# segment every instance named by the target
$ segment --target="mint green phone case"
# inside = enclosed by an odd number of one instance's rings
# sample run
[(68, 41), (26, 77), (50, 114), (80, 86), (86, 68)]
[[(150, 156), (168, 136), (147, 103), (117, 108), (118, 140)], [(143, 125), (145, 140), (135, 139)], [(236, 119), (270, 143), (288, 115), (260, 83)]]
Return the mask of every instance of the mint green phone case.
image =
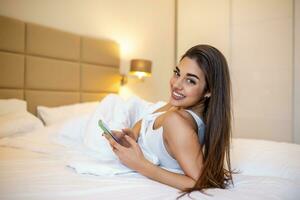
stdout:
[(117, 138), (114, 136), (113, 135), (111, 131), (105, 123), (101, 120), (99, 120), (98, 123), (99, 127), (103, 130), (105, 134), (107, 134), (111, 137), (117, 142), (119, 142)]

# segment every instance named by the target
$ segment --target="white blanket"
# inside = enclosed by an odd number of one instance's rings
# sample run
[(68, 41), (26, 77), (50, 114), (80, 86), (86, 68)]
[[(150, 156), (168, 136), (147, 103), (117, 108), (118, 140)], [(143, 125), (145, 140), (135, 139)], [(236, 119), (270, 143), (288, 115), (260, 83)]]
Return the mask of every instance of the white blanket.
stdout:
[[(32, 151), (58, 156), (63, 155), (61, 156), (65, 161), (67, 166), (73, 168), (77, 173), (100, 175), (112, 175), (133, 173), (134, 171), (128, 168), (121, 163), (113, 152), (107, 140), (102, 135), (103, 131), (98, 126), (98, 120), (101, 119), (105, 121), (112, 130), (119, 130), (127, 127), (131, 127), (140, 119), (147, 114), (151, 113), (163, 105), (166, 102), (151, 103), (134, 96), (126, 100), (115, 94), (112, 94), (105, 97), (98, 105), (93, 113), (75, 117), (68, 121), (62, 124), (57, 124), (46, 128), (50, 138), (48, 140), (46, 135), (39, 135), (38, 131), (31, 133), (35, 138), (39, 139), (35, 146), (34, 141), (27, 141), (28, 137), (5, 138), (0, 141), (0, 146), (7, 146), (28, 149)], [(141, 146), (145, 158), (154, 164), (159, 165), (158, 158), (146, 146)], [(67, 151), (63, 151), (59, 145), (67, 146)], [(55, 146), (51, 143), (60, 144)], [(53, 132), (55, 130), (55, 135)]]
[[(125, 167), (113, 157), (111, 155), (110, 147), (105, 139), (101, 136), (101, 132), (96, 123), (91, 122), (98, 119), (97, 115), (102, 113), (109, 124), (109, 126), (118, 128), (127, 127), (128, 123), (130, 126), (144, 115), (155, 110), (164, 103), (152, 104), (135, 97), (126, 101), (115, 95), (110, 95), (101, 102), (94, 114), (78, 117), (71, 120), (60, 128), (59, 124), (16, 137), (8, 137), (0, 140), (0, 146), (5, 147), (14, 147), (20, 149), (26, 149), (35, 152), (53, 156), (62, 160), (66, 166), (72, 167), (79, 173), (83, 173), (100, 175), (128, 174), (133, 175), (132, 170)], [(288, 179), (300, 185), (300, 150), (300, 146), (295, 144), (274, 142), (261, 140), (237, 139), (233, 139), (231, 152), (232, 168), (239, 170), (243, 175), (276, 177), (284, 179)], [(156, 161), (148, 154), (149, 160)], [(119, 124), (113, 120), (118, 119)], [(143, 151), (146, 155), (147, 149)], [(100, 146), (102, 144), (107, 146)]]
[[(73, 161), (78, 161), (81, 167), (76, 166), (78, 171), (85, 170), (86, 164), (109, 166), (115, 161), (98, 161), (97, 153), (84, 145), (78, 145), (81, 140), (76, 141), (80, 135), (80, 127), (87, 123), (90, 116), (86, 116), (85, 122), (77, 117), (77, 124), (69, 126), (74, 129), (73, 135), (61, 135), (65, 145), (54, 144), (52, 140), (57, 140), (57, 129), (64, 130), (56, 126), (48, 127), (19, 136), (0, 139), (0, 199), (68, 199), (72, 200), (89, 199), (143, 199), (147, 200), (158, 199), (176, 199), (179, 195), (179, 190), (141, 176), (136, 173), (131, 173), (124, 176), (92, 176), (75, 173), (68, 165)], [(190, 195), (195, 199), (220, 200), (250, 200), (254, 199), (259, 200), (298, 200), (300, 195), (300, 146), (295, 144), (259, 140), (239, 139), (234, 138), (231, 153), (232, 168), (239, 170), (240, 174), (234, 174), (234, 187), (225, 190), (221, 189), (210, 189), (206, 191), (213, 196), (208, 196), (198, 192), (194, 192)], [(98, 173), (90, 170), (92, 175)], [(186, 195), (183, 199), (190, 199)], [(94, 153), (96, 158), (91, 157)], [(65, 130), (69, 129), (65, 126)]]
[[(113, 152), (107, 140), (102, 135), (103, 131), (98, 126), (98, 120), (101, 119), (113, 130), (121, 130), (122, 128), (131, 127), (140, 119), (145, 115), (152, 112), (162, 106), (165, 102), (160, 102), (153, 104), (145, 101), (137, 97), (133, 97), (125, 101), (124, 99), (117, 95), (107, 95), (98, 105), (92, 116), (84, 116), (71, 120), (64, 126), (60, 132), (58, 140), (61, 144), (74, 146), (86, 157), (78, 156), (73, 157), (68, 164), (68, 166), (72, 167), (79, 173), (99, 175), (107, 175), (133, 173), (134, 171), (121, 164), (116, 156)], [(159, 159), (148, 149), (146, 145), (142, 145), (141, 148), (145, 157), (154, 164), (159, 165)]]

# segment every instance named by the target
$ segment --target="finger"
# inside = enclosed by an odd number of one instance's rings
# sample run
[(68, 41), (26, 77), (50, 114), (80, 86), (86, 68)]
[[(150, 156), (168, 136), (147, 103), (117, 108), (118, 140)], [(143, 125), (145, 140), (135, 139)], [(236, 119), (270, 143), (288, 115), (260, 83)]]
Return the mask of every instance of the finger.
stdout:
[(119, 150), (112, 145), (114, 144), (109, 143), (110, 146), (112, 150), (115, 154), (118, 154), (119, 152)]
[(109, 142), (112, 147), (117, 149), (118, 150), (124, 150), (125, 147), (124, 147), (114, 140), (110, 135), (106, 134), (104, 134), (105, 137)]
[(112, 150), (114, 151), (115, 149), (113, 145), (111, 144), (109, 144)]
[(110, 136), (109, 138), (108, 134), (103, 133), (103, 135), (110, 143)]
[(106, 134), (104, 133), (101, 135), (104, 136), (108, 141), (108, 138)]
[(123, 131), (121, 132), (123, 132), (127, 135), (132, 136), (130, 137), (135, 138), (135, 135), (132, 129), (130, 128), (125, 128), (121, 130)]
[(124, 147), (113, 139), (112, 137), (109, 137), (109, 141), (111, 145), (119, 151), (125, 150), (123, 149), (126, 147)]
[(117, 137), (120, 138), (124, 136), (126, 134), (124, 132), (112, 130), (112, 134)]
[(112, 150), (119, 158), (119, 152), (116, 148), (112, 148)]
[(122, 128), (122, 132), (123, 132), (127, 134), (132, 134), (132, 132), (133, 134), (132, 129), (128, 128), (124, 128), (123, 130)]
[(107, 134), (104, 134), (105, 138), (107, 139), (111, 146), (115, 146), (115, 143), (117, 143), (112, 137)]
[(131, 146), (133, 146), (137, 145), (136, 141), (129, 136), (127, 135), (125, 135), (125, 139), (129, 142)]

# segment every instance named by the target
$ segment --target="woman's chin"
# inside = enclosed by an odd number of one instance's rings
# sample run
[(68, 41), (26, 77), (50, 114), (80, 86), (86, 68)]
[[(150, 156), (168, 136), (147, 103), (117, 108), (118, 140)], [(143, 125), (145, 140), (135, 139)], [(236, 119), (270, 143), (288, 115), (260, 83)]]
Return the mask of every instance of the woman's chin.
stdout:
[(172, 98), (173, 97), (170, 97), (169, 102), (170, 105), (177, 107), (183, 108), (187, 108), (192, 106), (195, 105), (190, 102), (186, 100), (188, 99), (180, 99), (180, 100)]
[(183, 105), (181, 104), (184, 103), (180, 100), (176, 100), (171, 97), (170, 98), (169, 103), (173, 106), (179, 107)]

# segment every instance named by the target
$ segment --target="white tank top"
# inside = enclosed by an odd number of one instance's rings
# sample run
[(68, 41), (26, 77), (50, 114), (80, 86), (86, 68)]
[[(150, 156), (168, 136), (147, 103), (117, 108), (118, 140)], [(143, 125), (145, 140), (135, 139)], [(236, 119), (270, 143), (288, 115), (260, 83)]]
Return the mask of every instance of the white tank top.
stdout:
[[(150, 153), (155, 155), (158, 158), (160, 166), (169, 170), (180, 171), (181, 171), (181, 168), (177, 161), (170, 155), (166, 149), (163, 138), (163, 128), (162, 126), (156, 129), (153, 129), (154, 121), (155, 123), (156, 118), (165, 112), (166, 111), (162, 112), (152, 113), (147, 115), (142, 119), (140, 135), (138, 141), (139, 145), (146, 148)], [(200, 117), (190, 110), (185, 110), (190, 113), (196, 122), (198, 127), (198, 134), (199, 140), (203, 145), (204, 137), (205, 125)]]

